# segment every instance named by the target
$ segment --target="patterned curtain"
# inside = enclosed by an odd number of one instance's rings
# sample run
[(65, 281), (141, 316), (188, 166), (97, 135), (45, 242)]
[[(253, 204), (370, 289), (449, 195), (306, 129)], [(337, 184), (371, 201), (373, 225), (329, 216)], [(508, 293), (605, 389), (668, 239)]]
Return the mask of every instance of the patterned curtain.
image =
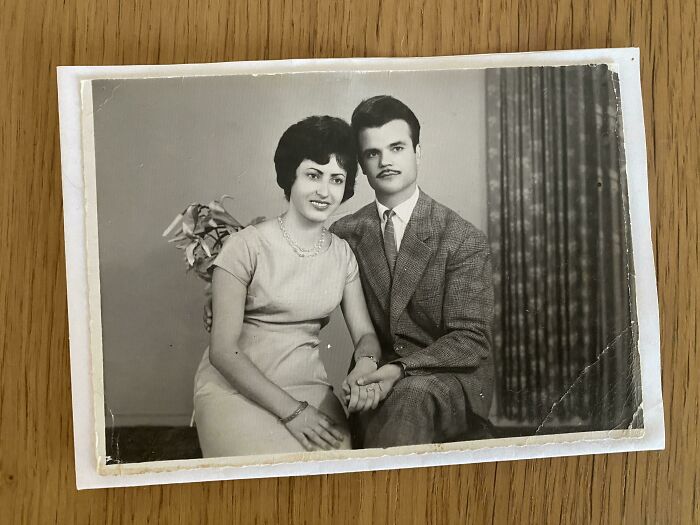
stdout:
[(563, 428), (587, 430), (622, 428), (641, 425), (637, 332), (631, 245), (627, 207), (627, 194), (621, 121), (617, 101), (617, 77), (605, 65), (537, 68), (510, 68), (486, 70), (489, 198), (489, 232), (493, 257), (496, 300), (494, 340), (498, 382), (496, 422), (530, 426), (545, 434)]

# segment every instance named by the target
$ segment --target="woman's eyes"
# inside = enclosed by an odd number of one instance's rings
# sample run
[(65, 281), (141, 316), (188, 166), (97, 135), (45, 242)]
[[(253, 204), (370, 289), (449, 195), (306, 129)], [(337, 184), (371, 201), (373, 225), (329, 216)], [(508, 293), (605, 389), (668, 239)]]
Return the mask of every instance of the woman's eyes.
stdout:
[[(321, 174), (314, 172), (309, 172), (306, 174), (310, 179), (315, 180), (319, 180), (322, 176)], [(341, 177), (333, 177), (332, 179), (331, 177), (331, 182), (335, 183), (336, 184), (343, 184), (345, 179)]]

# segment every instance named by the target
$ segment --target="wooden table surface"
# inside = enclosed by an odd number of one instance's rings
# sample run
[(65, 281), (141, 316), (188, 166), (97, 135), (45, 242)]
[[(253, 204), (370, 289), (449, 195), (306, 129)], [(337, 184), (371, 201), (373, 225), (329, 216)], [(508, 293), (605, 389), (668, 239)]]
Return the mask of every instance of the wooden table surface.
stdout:
[[(451, 523), (699, 523), (700, 517), (698, 422), (700, 416), (697, 300), (699, 280), (698, 235), (698, 75), (698, 0), (584, 2), (576, 0), (490, 2), (370, 0), (313, 2), (309, 0), (220, 2), (213, 0), (170, 2), (162, 1), (0, 0), (0, 129), (0, 380), (0, 522), (5, 523)], [(76, 492), (74, 477), (56, 79), (57, 65), (142, 64), (320, 57), (419, 56), (626, 46), (639, 46), (647, 138), (652, 225), (659, 289), (667, 447), (665, 451), (297, 478), (236, 481)]]

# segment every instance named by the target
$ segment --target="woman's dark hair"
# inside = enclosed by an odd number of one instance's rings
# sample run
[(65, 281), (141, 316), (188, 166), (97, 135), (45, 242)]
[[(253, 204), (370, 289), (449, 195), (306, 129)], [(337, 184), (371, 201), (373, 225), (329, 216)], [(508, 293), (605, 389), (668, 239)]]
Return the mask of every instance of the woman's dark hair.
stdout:
[(335, 155), (338, 163), (346, 171), (346, 179), (342, 202), (353, 196), (358, 165), (355, 135), (350, 125), (342, 119), (328, 116), (311, 116), (289, 127), (283, 134), (279, 142), (275, 153), (274, 160), (278, 185), (283, 189), (286, 199), (289, 200), (292, 186), (296, 178), (296, 170), (303, 160), (307, 159), (322, 165), (327, 164), (330, 160), (331, 155)]
[(420, 125), (417, 118), (411, 109), (402, 102), (395, 98), (387, 95), (380, 95), (372, 97), (361, 102), (354, 111), (351, 119), (352, 127), (357, 137), (363, 129), (380, 127), (394, 120), (403, 120), (409, 125), (414, 151), (420, 140)]

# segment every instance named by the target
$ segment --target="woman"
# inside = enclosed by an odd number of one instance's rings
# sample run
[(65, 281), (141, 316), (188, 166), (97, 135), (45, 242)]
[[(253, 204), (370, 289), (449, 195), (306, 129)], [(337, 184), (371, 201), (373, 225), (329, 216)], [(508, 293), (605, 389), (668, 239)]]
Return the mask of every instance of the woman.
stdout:
[[(339, 205), (353, 195), (357, 166), (353, 131), (346, 122), (337, 118), (316, 116), (305, 119), (286, 130), (279, 142), (274, 158), (278, 183), (289, 203), (287, 211), (281, 216), (244, 229), (230, 236), (216, 260), (212, 283), (213, 311), (210, 346), (204, 355), (195, 378), (195, 418), (202, 451), (205, 457), (279, 453), (309, 450), (350, 448), (349, 432), (343, 407), (333, 393), (319, 354), (319, 333), (337, 306), (341, 305), (355, 348), (355, 365), (368, 373), (374, 371), (381, 351), (366, 308), (355, 258), (348, 244), (325, 229), (324, 224)], [(354, 410), (376, 408), (381, 396), (368, 386)]]

